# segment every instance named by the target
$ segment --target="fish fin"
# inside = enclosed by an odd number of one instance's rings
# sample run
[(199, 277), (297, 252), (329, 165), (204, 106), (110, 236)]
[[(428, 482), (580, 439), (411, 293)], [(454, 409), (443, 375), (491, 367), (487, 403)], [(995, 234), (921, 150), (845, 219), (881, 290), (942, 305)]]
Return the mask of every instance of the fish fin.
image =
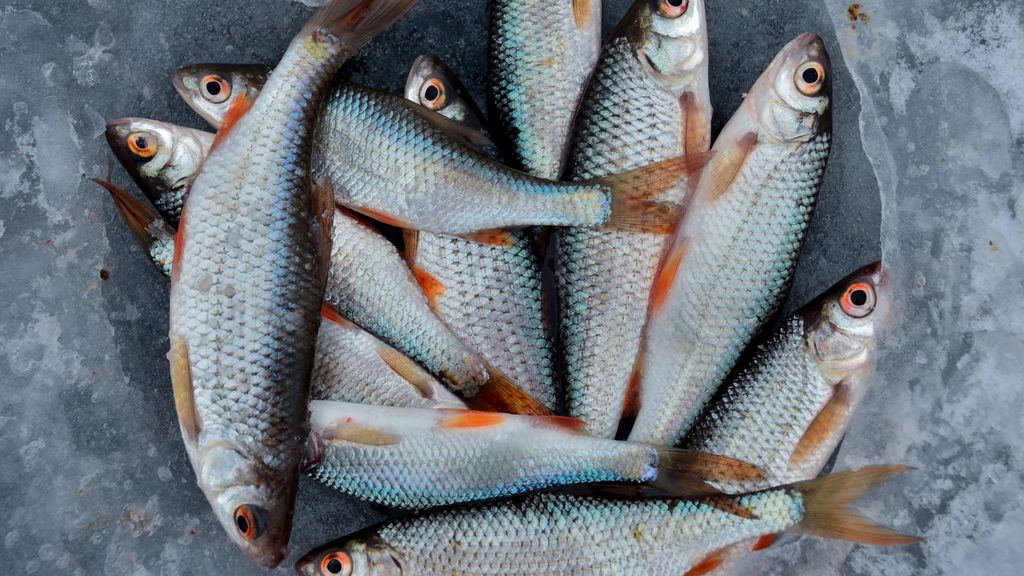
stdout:
[(764, 550), (772, 546), (779, 538), (780, 534), (771, 534), (762, 536), (751, 546), (750, 550), (753, 552)]
[(585, 433), (586, 422), (578, 418), (567, 416), (553, 415), (551, 416), (542, 416), (530, 417), (538, 425), (575, 433)]
[(433, 398), (434, 378), (414, 361), (390, 346), (382, 346), (377, 349), (378, 356), (397, 374), (416, 389), (423, 398)]
[(460, 235), (461, 238), (482, 244), (501, 247), (510, 247), (514, 245), (516, 241), (515, 235), (511, 231), (500, 229), (489, 229)]
[(388, 446), (397, 444), (402, 440), (398, 436), (372, 427), (346, 422), (325, 427), (318, 432), (323, 441), (330, 443), (343, 442), (367, 446)]
[(615, 437), (624, 437), (628, 436), (628, 430), (632, 427), (639, 412), (641, 397), (641, 385), (644, 366), (643, 342), (641, 342), (640, 351), (634, 361), (634, 364), (626, 390), (623, 401), (619, 424), (619, 432)]
[(651, 291), (649, 306), (650, 314), (656, 314), (661, 311), (676, 280), (686, 256), (688, 245), (685, 239), (680, 238), (674, 241), (666, 253), (656, 275)]
[(186, 341), (182, 336), (173, 333), (170, 339), (171, 345), (167, 356), (170, 366), (173, 394), (176, 410), (181, 428), (190, 441), (196, 442), (202, 429), (196, 409), (190, 361)]
[(443, 283), (435, 276), (429, 272), (418, 267), (415, 267), (411, 269), (418, 284), (425, 295), (428, 301), (430, 308), (436, 312), (438, 308), (438, 300), (447, 290)]
[(323, 319), (338, 325), (346, 329), (360, 329), (355, 324), (346, 318), (343, 317), (331, 304), (325, 302), (322, 306), (321, 315)]
[(577, 29), (582, 30), (590, 21), (593, 4), (593, 0), (572, 0), (573, 13), (576, 26)]
[(242, 93), (234, 100), (224, 116), (221, 126), (216, 135), (210, 149), (211, 153), (218, 148), (233, 130), (238, 123), (251, 109), (255, 100), (249, 93)]
[(711, 156), (707, 153), (693, 156), (683, 156), (655, 163), (639, 169), (600, 179), (595, 182), (609, 187), (611, 199), (611, 215), (603, 228), (612, 230), (666, 234), (672, 231), (681, 214), (682, 206), (673, 202), (658, 201), (658, 197), (673, 186), (684, 181), (703, 167)]
[(378, 222), (404, 229), (411, 229), (412, 227), (410, 223), (385, 212), (367, 208), (359, 208), (344, 210), (353, 218), (363, 224), (376, 229), (372, 223), (366, 222), (364, 217), (368, 217)]
[(819, 412), (804, 433), (789, 459), (789, 465), (791, 469), (804, 464), (808, 458), (812, 457), (831, 436), (847, 417), (850, 411), (853, 398), (849, 385), (845, 381), (841, 381), (834, 386), (832, 396)]
[(710, 121), (699, 107), (695, 93), (687, 90), (680, 99), (680, 103), (684, 118), (683, 132), (684, 152), (687, 156), (700, 154), (706, 152), (710, 146)]
[(683, 576), (705, 576), (722, 566), (727, 558), (727, 549), (721, 549), (711, 553), (699, 562), (691, 567)]
[(325, 183), (311, 183), (310, 188), (310, 219), (311, 233), (317, 258), (316, 263), (316, 277), (321, 287), (325, 284), (329, 273), (332, 250), (333, 238), (332, 234), (335, 211), (333, 186)]
[[(347, 53), (352, 53), (397, 20), (416, 4), (418, 0), (331, 0), (313, 15), (300, 32), (297, 38), (311, 37), (315, 44), (318, 34), (324, 32), (337, 35)], [(315, 47), (311, 45), (309, 50), (314, 51)]]
[(708, 200), (717, 201), (727, 192), (738, 177), (749, 156), (754, 149), (758, 141), (758, 134), (751, 132), (745, 135), (734, 144), (720, 151), (716, 149), (716, 158), (700, 176), (701, 180), (709, 179), (710, 183), (706, 192)]
[(727, 497), (709, 497), (700, 501), (711, 507), (726, 513), (745, 519), (756, 519), (759, 517), (752, 512), (749, 508), (739, 503), (736, 499)]
[(650, 484), (677, 497), (720, 496), (722, 492), (707, 483), (710, 481), (727, 482), (764, 480), (764, 473), (760, 468), (732, 458), (702, 452), (663, 447), (658, 447), (657, 477)]
[(901, 546), (920, 542), (920, 538), (899, 533), (889, 528), (882, 526), (852, 510), (851, 505), (869, 490), (888, 481), (891, 477), (907, 472), (909, 467), (896, 465), (868, 466), (859, 470), (836, 473), (819, 479), (793, 484), (791, 488), (802, 495), (805, 509), (804, 519), (793, 530), (823, 537), (850, 541), (865, 544), (887, 546)]
[(470, 408), (487, 411), (505, 412), (515, 414), (538, 416), (548, 416), (553, 414), (544, 405), (520, 388), (506, 376), (492, 367), (487, 368), (490, 378), (480, 388), (476, 395), (466, 401)]
[(137, 198), (124, 189), (106, 180), (97, 178), (90, 178), (90, 180), (101, 186), (109, 192), (120, 214), (135, 238), (147, 251), (159, 238), (153, 233), (156, 226), (170, 237), (176, 233), (167, 222), (150, 206), (145, 202)]
[(451, 119), (417, 104), (404, 101), (407, 106), (418, 113), (433, 127), (459, 143), (481, 153), (492, 157), (497, 155), (497, 150), (493, 141), (485, 134), (460, 122)]
[(507, 419), (505, 415), (495, 412), (479, 411), (475, 410), (439, 409), (444, 415), (442, 420), (438, 423), (438, 427), (444, 429), (474, 429), (495, 427), (505, 423)]
[(173, 250), (174, 250), (171, 267), (171, 282), (172, 290), (180, 277), (182, 260), (184, 254), (187, 237), (187, 226), (188, 202), (186, 202), (181, 212), (177, 230), (174, 237)]
[(419, 231), (408, 229), (402, 229), (404, 249), (403, 252), (403, 257), (407, 264), (411, 268), (415, 268), (418, 250), (419, 238)]

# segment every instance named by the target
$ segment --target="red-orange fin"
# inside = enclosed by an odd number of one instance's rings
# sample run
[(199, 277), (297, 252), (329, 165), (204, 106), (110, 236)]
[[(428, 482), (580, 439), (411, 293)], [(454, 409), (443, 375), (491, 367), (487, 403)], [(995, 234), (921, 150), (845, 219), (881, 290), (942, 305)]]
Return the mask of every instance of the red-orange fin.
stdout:
[(483, 384), (474, 396), (466, 400), (468, 407), (478, 410), (537, 416), (545, 416), (554, 415), (544, 405), (523, 390), (498, 370), (488, 366), (489, 380)]
[(593, 0), (572, 0), (573, 14), (577, 30), (583, 30), (591, 20)]
[(433, 377), (422, 368), (414, 361), (390, 346), (382, 346), (377, 349), (377, 354), (393, 371), (417, 390), (423, 398), (433, 398), (436, 383)]
[[(701, 189), (705, 191), (708, 201), (717, 201), (728, 191), (739, 176), (747, 160), (756, 147), (758, 140), (757, 133), (749, 132), (732, 145), (724, 146), (722, 150), (715, 148), (715, 158), (701, 175)], [(705, 184), (704, 179), (707, 179), (709, 183)]]
[(419, 241), (419, 231), (408, 229), (402, 229), (404, 249), (403, 252), (403, 257), (410, 268), (414, 268), (416, 265)]
[(174, 401), (181, 429), (184, 434), (190, 441), (195, 442), (198, 438), (201, 431), (201, 425), (196, 408), (191, 368), (186, 341), (180, 335), (172, 334), (170, 338), (170, 347), (167, 357), (169, 361)]
[(499, 229), (492, 229), (490, 230), (483, 230), (471, 233), (459, 235), (462, 238), (482, 244), (501, 247), (510, 247), (514, 245), (516, 241), (514, 234), (510, 231)]
[(107, 180), (96, 178), (89, 178), (109, 192), (119, 212), (130, 230), (139, 243), (148, 250), (158, 239), (153, 232), (154, 223), (159, 226), (160, 230), (170, 236), (174, 236), (174, 230), (145, 202), (137, 198), (124, 189)]
[(171, 273), (171, 283), (172, 289), (176, 284), (180, 276), (182, 259), (184, 254), (187, 237), (188, 203), (186, 202), (180, 216), (177, 230), (174, 239), (174, 253), (172, 258)]
[[(362, 215), (370, 218), (378, 222), (405, 229), (411, 229), (412, 227), (410, 223), (399, 218), (382, 211), (368, 208), (352, 208), (352, 210)], [(361, 222), (366, 223), (365, 220), (360, 219)]]
[(222, 143), (230, 134), (238, 123), (249, 111), (252, 107), (255, 101), (248, 93), (241, 93), (233, 102), (225, 114), (220, 128), (217, 133), (211, 146), (211, 152), (219, 147)]
[(779, 538), (779, 534), (770, 534), (759, 537), (749, 550), (754, 552), (766, 549), (772, 546)]
[(683, 128), (684, 153), (689, 156), (707, 152), (710, 147), (710, 118), (700, 107), (696, 95), (691, 91), (686, 91), (679, 100), (684, 119)]
[(805, 509), (804, 519), (795, 527), (795, 531), (817, 535), (822, 537), (852, 541), (858, 543), (885, 546), (902, 546), (920, 542), (921, 538), (902, 534), (878, 524), (854, 511), (851, 505), (869, 490), (884, 483), (894, 476), (910, 470), (905, 465), (867, 466), (859, 470), (837, 473), (817, 479), (792, 485), (792, 489), (798, 491), (803, 497)]
[(789, 465), (791, 469), (798, 467), (805, 463), (807, 459), (818, 453), (824, 444), (834, 437), (837, 429), (844, 426), (848, 420), (853, 399), (849, 385), (844, 381), (840, 381), (834, 388), (832, 396), (820, 411), (807, 429), (791, 455)]
[(346, 329), (359, 329), (355, 324), (346, 318), (345, 318), (331, 305), (325, 302), (322, 306), (321, 315), (324, 320), (337, 324)]
[[(303, 28), (299, 36), (310, 36), (312, 41), (316, 43), (320, 32), (327, 32), (338, 36), (346, 51), (352, 53), (399, 18), (415, 4), (417, 0), (332, 0), (319, 9)], [(310, 49), (314, 54), (319, 53), (314, 44)]]
[(608, 187), (611, 199), (611, 215), (604, 225), (605, 229), (622, 231), (667, 234), (673, 230), (684, 209), (679, 204), (658, 200), (665, 192), (696, 174), (704, 167), (710, 157), (709, 153), (689, 156), (683, 156), (655, 163), (645, 167), (598, 180), (598, 184)]
[(502, 414), (494, 412), (490, 412), (470, 410), (441, 409), (445, 416), (439, 423), (438, 427), (444, 429), (471, 429), (488, 428), (498, 426), (506, 422), (507, 418)]
[(709, 555), (689, 569), (683, 576), (705, 576), (721, 566), (726, 561), (726, 554), (725, 550), (719, 550)]
[(368, 446), (388, 446), (397, 444), (402, 440), (399, 436), (370, 427), (347, 422), (327, 427), (318, 433), (324, 442), (344, 442)]
[(536, 420), (538, 424), (545, 426), (575, 433), (583, 433), (586, 426), (586, 422), (578, 418), (566, 416), (552, 415), (554, 416), (537, 416)]
[(686, 256), (688, 244), (684, 239), (678, 239), (670, 248), (666, 254), (652, 286), (649, 307), (651, 316), (661, 311), (676, 280)]
[(757, 515), (752, 512), (749, 508), (741, 504), (738, 500), (727, 497), (711, 497), (701, 500), (704, 504), (721, 511), (745, 519), (756, 519)]
[(662, 447), (658, 449), (657, 477), (648, 484), (678, 498), (687, 498), (707, 496), (721, 496), (722, 492), (707, 482), (750, 482), (764, 479), (764, 473), (760, 468), (735, 459), (703, 452)]
[(421, 288), (427, 299), (431, 308), (436, 311), (438, 307), (438, 299), (446, 292), (446, 288), (442, 282), (429, 272), (418, 267), (412, 269), (415, 279)]

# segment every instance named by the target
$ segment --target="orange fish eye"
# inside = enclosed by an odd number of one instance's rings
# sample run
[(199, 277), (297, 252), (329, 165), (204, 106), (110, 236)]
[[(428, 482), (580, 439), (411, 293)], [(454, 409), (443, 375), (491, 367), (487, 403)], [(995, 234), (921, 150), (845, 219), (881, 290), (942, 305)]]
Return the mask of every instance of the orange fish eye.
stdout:
[(436, 78), (431, 78), (424, 83), (420, 91), (420, 103), (429, 109), (436, 111), (442, 109), (446, 104), (447, 97), (445, 87), (443, 82)]
[(874, 288), (868, 282), (858, 282), (847, 287), (841, 299), (841, 306), (844, 313), (855, 318), (863, 318), (870, 314), (874, 309), (876, 302), (876, 297)]
[(241, 505), (236, 510), (234, 514), (234, 519), (237, 530), (246, 540), (253, 540), (259, 536), (261, 532), (259, 520), (257, 516), (256, 509), (248, 505)]
[(129, 150), (138, 157), (147, 159), (153, 157), (158, 151), (158, 141), (156, 137), (147, 132), (136, 132), (129, 135), (127, 142)]
[(339, 551), (327, 553), (322, 559), (320, 565), (322, 574), (336, 576), (349, 576), (352, 571), (352, 562), (350, 557), (347, 553)]
[(662, 15), (668, 18), (673, 19), (678, 18), (685, 14), (688, 10), (689, 0), (659, 0), (659, 10)]
[(824, 67), (819, 62), (806, 62), (797, 69), (795, 76), (795, 84), (799, 91), (806, 96), (815, 96), (820, 93), (825, 83), (826, 75)]
[(230, 98), (232, 90), (231, 84), (216, 74), (209, 74), (202, 78), (200, 82), (200, 87), (203, 97), (207, 100), (214, 103), (222, 103)]

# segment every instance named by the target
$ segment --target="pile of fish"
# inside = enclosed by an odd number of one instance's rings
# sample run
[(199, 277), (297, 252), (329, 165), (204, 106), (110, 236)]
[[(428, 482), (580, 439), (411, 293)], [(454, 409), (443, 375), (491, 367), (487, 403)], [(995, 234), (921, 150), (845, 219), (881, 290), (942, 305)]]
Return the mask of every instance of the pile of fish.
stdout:
[(411, 8), (417, 0), (331, 0), (297, 34), (277, 66), (193, 65), (178, 70), (173, 85), (217, 134), (136, 118), (111, 121), (106, 139), (152, 205), (103, 179), (127, 225), (171, 281), (169, 363), (180, 430), (199, 485), (231, 540), (262, 566), (275, 567), (286, 558), (298, 482), (303, 471), (349, 496), (414, 511), (311, 551), (296, 564), (302, 575), (405, 574), (727, 574), (740, 558), (790, 531), (884, 546), (917, 542), (858, 515), (850, 506), (860, 495), (906, 468), (880, 465), (817, 478), (841, 440), (874, 369), (875, 343), (893, 299), (879, 262), (854, 272), (790, 318), (775, 318), (790, 283), (830, 153), (832, 96), (830, 59), (819, 37), (805, 33), (782, 48), (712, 144), (705, 0), (638, 0), (602, 49), (599, 0), (491, 0), (489, 122), (448, 67), (427, 55), (413, 63), (404, 95), (390, 94), (335, 78), (344, 61)]

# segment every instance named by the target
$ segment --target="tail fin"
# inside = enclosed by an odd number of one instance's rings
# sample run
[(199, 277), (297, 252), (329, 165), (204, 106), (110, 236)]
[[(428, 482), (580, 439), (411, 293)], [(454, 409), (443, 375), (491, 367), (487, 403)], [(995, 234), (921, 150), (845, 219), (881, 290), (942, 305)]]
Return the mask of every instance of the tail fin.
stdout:
[(155, 210), (144, 201), (137, 198), (124, 189), (106, 180), (92, 177), (91, 180), (105, 189), (109, 192), (119, 212), (130, 230), (137, 240), (154, 259), (155, 264), (168, 274), (171, 260), (173, 254), (169, 252), (165, 258), (158, 259), (151, 255), (164, 250), (154, 251), (154, 246), (159, 243), (165, 243), (167, 249), (172, 251), (175, 232), (162, 218)]
[(845, 540), (866, 544), (889, 546), (901, 546), (919, 542), (921, 538), (902, 534), (880, 525), (852, 510), (850, 506), (870, 489), (884, 483), (894, 476), (910, 470), (905, 466), (890, 465), (886, 466), (870, 466), (854, 471), (841, 472), (818, 479), (794, 484), (792, 488), (802, 494), (805, 507), (805, 518), (793, 530), (829, 538)]
[(658, 447), (657, 477), (648, 484), (676, 497), (688, 497), (722, 495), (721, 491), (708, 484), (708, 482), (720, 482), (724, 483), (761, 481), (765, 478), (764, 472), (758, 467), (736, 459), (703, 452), (661, 447)]
[(645, 167), (601, 179), (596, 182), (610, 188), (611, 202), (611, 216), (604, 226), (608, 230), (669, 234), (681, 216), (684, 208), (674, 202), (658, 201), (659, 197), (672, 187), (683, 182), (699, 172), (710, 157), (710, 153), (679, 157), (652, 164)]
[(404, 15), (419, 0), (332, 0), (321, 8), (307, 23), (298, 36), (300, 38), (322, 31), (337, 35), (348, 53), (352, 53)]
[(489, 380), (482, 385), (476, 395), (466, 400), (467, 406), (473, 409), (536, 416), (552, 416), (552, 412), (536, 399), (523, 390), (498, 370), (488, 366)]

